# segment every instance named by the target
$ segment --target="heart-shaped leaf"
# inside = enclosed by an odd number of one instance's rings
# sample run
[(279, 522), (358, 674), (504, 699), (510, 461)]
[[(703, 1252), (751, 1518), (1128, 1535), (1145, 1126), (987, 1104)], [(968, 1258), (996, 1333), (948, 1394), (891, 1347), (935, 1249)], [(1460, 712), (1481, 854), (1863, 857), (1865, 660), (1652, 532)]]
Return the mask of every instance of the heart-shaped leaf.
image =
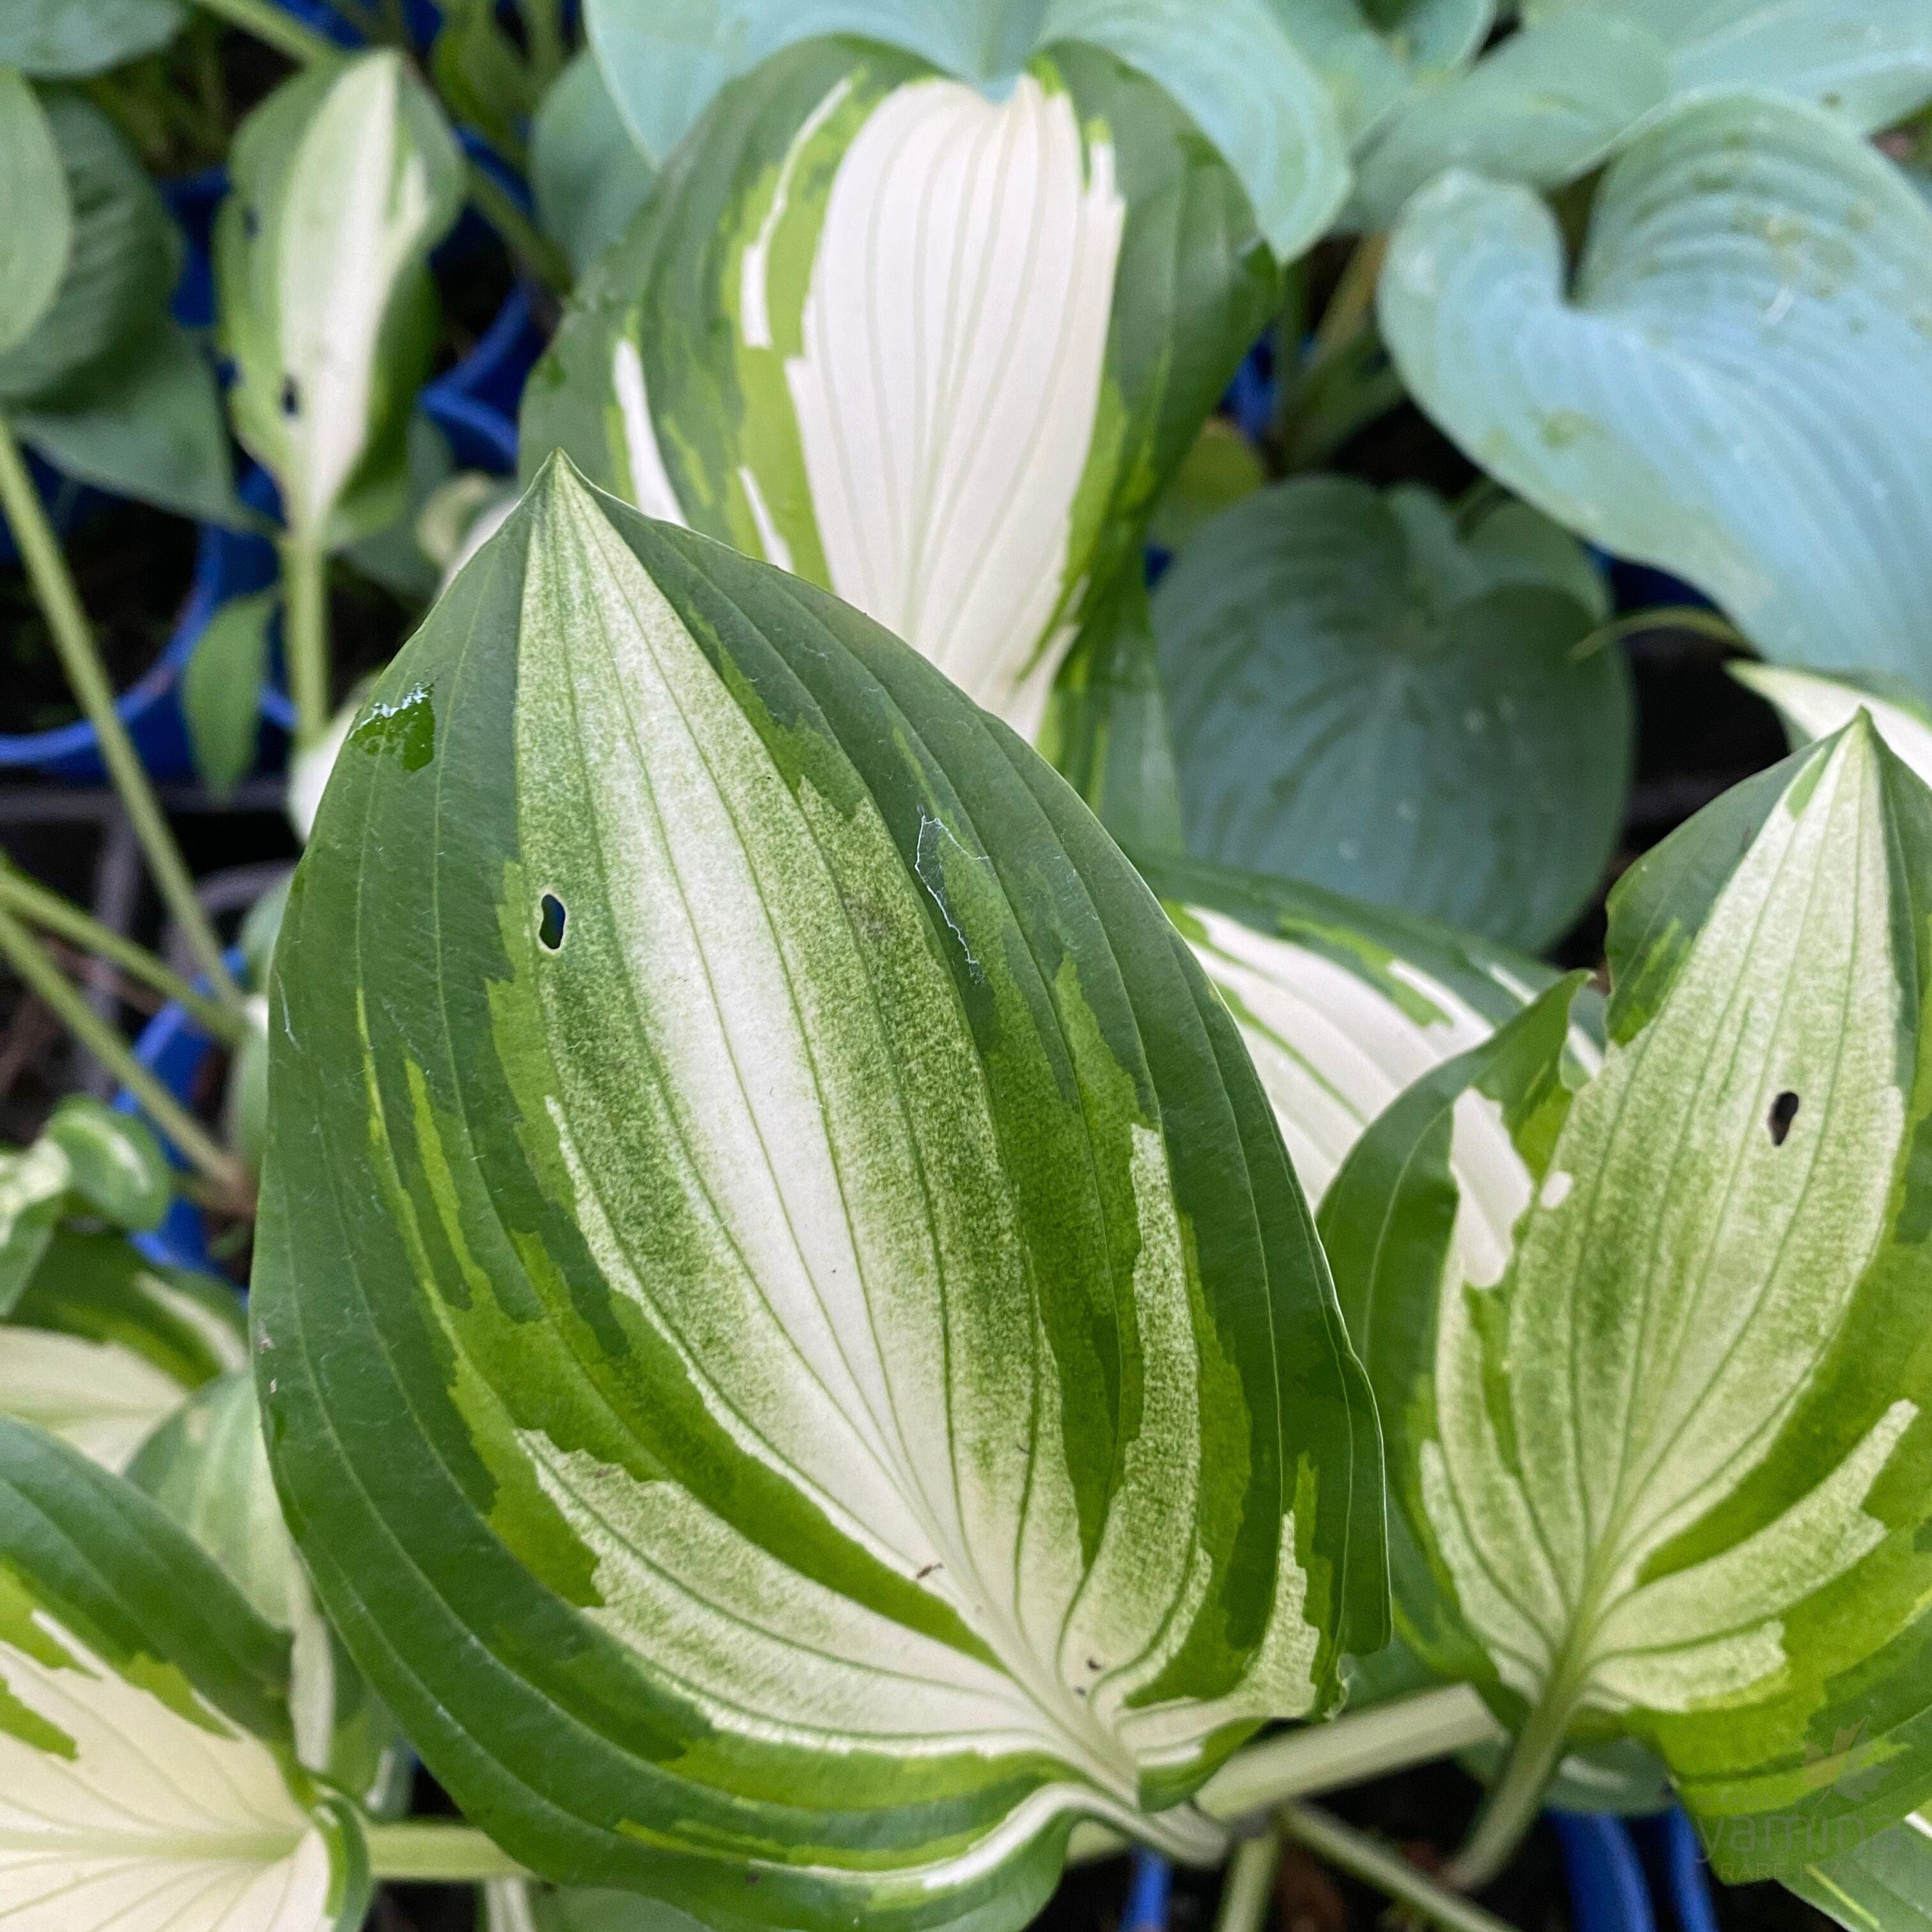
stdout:
[(692, 0), (671, 15), (652, 0), (587, 0), (588, 34), (610, 91), (646, 158), (662, 166), (726, 84), (781, 52), (815, 39), (844, 34), (897, 50), (970, 83), (1009, 82), (1040, 52), (1103, 48), (1152, 80), (1210, 141), (1240, 179), (1264, 234), (1280, 260), (1292, 260), (1320, 235), (1341, 205), (1348, 182), (1345, 144), (1334, 102), (1271, 0)]
[(1625, 664), (1615, 650), (1581, 648), (1600, 620), (1603, 592), (1576, 545), (1519, 508), (1465, 533), (1438, 498), (1414, 485), (1382, 494), (1349, 478), (1310, 477), (1252, 496), (1204, 529), (1159, 584), (1153, 604), (1190, 850), (1216, 862), (1291, 877), (1443, 920), (1504, 941), (1532, 948), (1561, 933), (1594, 890), (1620, 827), (1632, 756), (1632, 704)]
[(1374, 1426), (1278, 1133), (1233, 1026), (1148, 890), (1058, 778), (911, 651), (816, 589), (595, 494), (560, 460), (460, 577), (382, 682), (332, 777), (277, 942), (269, 1139), (255, 1280), (259, 1375), (277, 1478), (326, 1608), (371, 1681), (451, 1792), (517, 1858), (560, 1882), (632, 1885), (720, 1927), (1022, 1924), (1053, 1882), (1072, 1816), (1090, 1813), (1180, 1850), (1220, 1837), (1184, 1798), (1261, 1719), (1328, 1705), (1341, 1650), (1378, 1642), (1383, 1584)]
[(232, 152), (233, 189), (218, 220), (215, 241), (222, 328), (237, 371), (230, 403), (238, 436), (278, 480), (292, 532), (305, 544), (342, 543), (387, 525), (404, 507), (407, 421), (433, 346), (434, 294), (424, 265), (429, 250), (454, 221), (461, 202), (462, 162), (439, 106), (395, 53), (385, 52), (318, 64), (281, 86), (245, 122)]
[[(1627, 873), (1611, 898), (1610, 1044), (1601, 1072), (1576, 1090), (1562, 1054), (1564, 988), (1410, 1090), (1360, 1141), (1324, 1201), (1321, 1226), (1354, 1334), (1376, 1385), (1400, 1513), (1394, 1561), (1402, 1634), (1440, 1671), (1471, 1678), (1520, 1732), (1514, 1757), (1458, 1876), (1478, 1881), (1507, 1850), (1565, 1743), (1634, 1734), (1666, 1760), (1723, 1875), (1758, 1878), (1792, 1869), (1899, 1818), (1930, 1782), (1924, 1673), (1932, 1362), (1923, 1345), (1927, 1275), (1920, 1124), (1932, 1108), (1918, 940), (1932, 905), (1932, 796), (1861, 720), (1721, 798)], [(1456, 1178), (1475, 1164), (1507, 1184), (1501, 1214)]]
[(1708, 592), (1769, 658), (1814, 668), (1887, 672), (1932, 690), (1932, 644), (1923, 616), (1932, 596), (1932, 212), (1887, 160), (1835, 120), (1793, 102), (1728, 95), (1678, 108), (1621, 154), (1598, 190), (1588, 242), (1567, 292), (1562, 243), (1551, 214), (1524, 189), (1452, 173), (1412, 202), (1396, 232), (1380, 287), (1382, 328), (1404, 379), (1424, 408), (1490, 472), (1559, 521), (1616, 554), (1662, 566)]
[(391, 1722), (340, 1651), (316, 1604), (307, 1572), (287, 1532), (273, 1484), (253, 1381), (244, 1369), (207, 1384), (186, 1401), (142, 1447), (126, 1473), (218, 1563), (260, 1616), (290, 1638), (289, 1708), (297, 1759), (379, 1813), (406, 1778), (406, 1754)]
[(58, 290), (29, 332), (0, 354), (0, 404), (59, 409), (92, 379), (112, 375), (114, 365), (162, 327), (181, 259), (181, 238), (163, 204), (111, 120), (78, 94), (54, 89), (40, 98), (45, 118), (59, 152), (72, 230)]
[(0, 22), (0, 62), (44, 79), (76, 79), (98, 73), (163, 46), (181, 27), (186, 14), (180, 0), (9, 0)]
[(239, 1306), (232, 1290), (208, 1276), (150, 1265), (125, 1240), (106, 1234), (59, 1232), (0, 1334), (0, 1413), (47, 1429), (109, 1469), (123, 1469), (144, 1442), (204, 1383), (247, 1364)]
[(287, 1640), (256, 1616), (220, 1569), (145, 1496), (39, 1430), (0, 1418), (0, 1919), (34, 1932), (166, 1932), (190, 1923), (200, 1932), (355, 1932), (368, 1904), (366, 1860), (354, 1818), (338, 1802), (317, 1802), (286, 1775)]
[(16, 70), (0, 66), (0, 352), (10, 349), (28, 333), (53, 301), (65, 269), (73, 239), (74, 223), (58, 146), (33, 91)]
[(1139, 560), (1139, 530), (1271, 308), (1276, 279), (1238, 184), (1156, 86), (1106, 55), (1072, 46), (1032, 64), (1001, 101), (897, 54), (821, 41), (770, 62), (720, 99), (705, 128), (662, 177), (647, 215), (599, 262), (532, 385), (522, 426), (526, 468), (561, 447), (593, 478), (654, 515), (687, 524), (830, 588), (921, 650), (978, 700), (1030, 737), (1078, 628)]

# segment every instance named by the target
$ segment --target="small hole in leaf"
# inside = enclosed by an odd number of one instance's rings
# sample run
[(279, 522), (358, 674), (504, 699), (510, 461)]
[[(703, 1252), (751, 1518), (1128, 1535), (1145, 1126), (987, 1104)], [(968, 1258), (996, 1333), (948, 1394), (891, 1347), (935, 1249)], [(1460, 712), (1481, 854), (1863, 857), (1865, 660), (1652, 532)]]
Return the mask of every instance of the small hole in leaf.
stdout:
[(286, 416), (292, 417), (298, 412), (299, 407), (299, 392), (295, 379), (291, 376), (285, 376), (280, 396), (280, 405), (282, 413)]
[(561, 900), (552, 893), (544, 893), (540, 902), (539, 940), (545, 948), (555, 952), (562, 944), (566, 919), (566, 910)]
[(260, 232), (261, 224), (259, 211), (253, 204), (244, 206), (242, 219), (244, 238), (251, 241), (256, 238)]
[(1774, 1145), (1783, 1146), (1800, 1107), (1800, 1097), (1796, 1091), (1787, 1090), (1780, 1092), (1772, 1102), (1766, 1123)]

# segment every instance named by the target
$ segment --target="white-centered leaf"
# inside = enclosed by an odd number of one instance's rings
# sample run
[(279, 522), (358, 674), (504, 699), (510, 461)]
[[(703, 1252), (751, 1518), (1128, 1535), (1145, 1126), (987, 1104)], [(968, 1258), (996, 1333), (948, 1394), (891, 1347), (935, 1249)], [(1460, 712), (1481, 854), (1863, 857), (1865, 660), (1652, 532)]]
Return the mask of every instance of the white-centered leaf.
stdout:
[(0, 1922), (33, 1932), (351, 1932), (368, 1901), (366, 1871), (353, 1820), (334, 1807), (314, 1810), (285, 1772), (284, 1648), (207, 1559), (141, 1495), (32, 1429), (0, 1420)]
[(1567, 290), (1562, 244), (1551, 214), (1524, 189), (1453, 172), (1412, 201), (1396, 230), (1381, 286), (1381, 322), (1392, 353), (1418, 401), (1486, 470), (1550, 515), (1612, 552), (1663, 566), (1710, 594), (1768, 658), (1813, 668), (1886, 673), (1932, 688), (1924, 610), (1932, 591), (1932, 213), (1891, 164), (1831, 117), (1792, 102), (1732, 94), (1677, 108), (1618, 157), (1597, 195), (1588, 239)]
[(1738, 661), (1727, 667), (1733, 678), (1771, 703), (1778, 711), (1794, 748), (1838, 731), (1863, 709), (1890, 749), (1929, 784), (1932, 784), (1932, 710), (1908, 690), (1868, 688), (1859, 682), (1747, 661)]
[[(431, 346), (424, 316), (434, 308), (424, 262), (460, 206), (462, 162), (438, 106), (394, 53), (376, 52), (311, 69), (280, 88), (250, 118), (238, 137), (232, 164), (236, 185), (217, 225), (222, 326), (237, 370), (230, 404), (240, 437), (277, 478), (291, 530), (309, 544), (338, 540), (390, 522), (402, 487), (406, 418)], [(340, 530), (345, 498), (380, 486), (382, 510)]]
[[(1201, 130), (1238, 176), (1270, 245), (1283, 261), (1298, 256), (1329, 224), (1347, 191), (1346, 148), (1334, 100), (1271, 0), (694, 0), (673, 15), (646, 0), (590, 0), (586, 10), (589, 37), (611, 94), (647, 158), (662, 165), (727, 83), (784, 50), (823, 37), (844, 34), (901, 50), (965, 81), (1000, 92), (1040, 52), (1072, 46), (1102, 48), (1151, 79)], [(1324, 24), (1324, 46), (1370, 34), (1353, 20)], [(1359, 44), (1336, 58), (1363, 59)]]
[[(326, 1607), (428, 1762), (516, 1856), (560, 1882), (622, 1880), (712, 1924), (909, 1925), (938, 1909), (1018, 1925), (1052, 1882), (1072, 1816), (1089, 1813), (1185, 1852), (1219, 1837), (1183, 1798), (1264, 1715), (1324, 1706), (1347, 1630), (1375, 1628), (1380, 1579), (1371, 1426), (1277, 1132), (1232, 1024), (1143, 884), (1060, 782), (911, 651), (810, 586), (594, 495), (560, 460), (452, 586), (352, 732), (322, 807), (277, 947), (271, 1131), (255, 1294), (260, 1382), (278, 1477)], [(433, 980), (416, 971), (405, 906), (448, 908)], [(386, 1365), (376, 1327), (394, 1314), (421, 1338)]]
[(1252, 495), (1202, 530), (1156, 587), (1152, 607), (1190, 849), (1220, 864), (1261, 869), (1444, 920), (1528, 948), (1558, 936), (1596, 888), (1620, 827), (1633, 754), (1632, 704), (1627, 668), (1617, 651), (1584, 647), (1604, 608), (1602, 586), (1575, 542), (1520, 506), (1466, 530), (1430, 491), (1408, 485), (1383, 494), (1350, 478), (1306, 478)]
[[(1354, 1333), (1376, 1382), (1414, 1562), (1397, 1561), (1406, 1636), (1442, 1669), (1474, 1675), (1545, 1770), (1564, 1743), (1627, 1730), (1667, 1760), (1722, 1872), (1757, 1877), (1791, 1868), (1898, 1816), (1924, 1789), (1926, 1688), (1911, 1661), (1924, 1634), (1928, 1376), (1917, 1342), (1924, 1288), (1924, 1199), (1910, 1151), (1932, 1096), (1917, 1065), (1924, 1018), (1915, 950), (1932, 878), (1932, 796), (1860, 719), (1714, 805), (1628, 873), (1612, 898), (1610, 1042), (1600, 1072), (1580, 1085), (1560, 1065), (1562, 991), (1406, 1094), (1360, 1142), (1324, 1202), (1322, 1227)], [(1516, 1174), (1513, 1199), (1462, 1184), (1474, 1160)]]
[[(1272, 1104), (1300, 1183), (1317, 1204), (1358, 1138), (1400, 1094), (1433, 1068), (1481, 1043), (1554, 982), (1550, 968), (1472, 936), (1290, 881), (1233, 872), (1191, 860), (1140, 856), (1137, 860), (1238, 1023)], [(1580, 1027), (1573, 1043), (1580, 1065), (1593, 1070), (1600, 1058), (1598, 1044)]]
[(0, 351), (11, 348), (31, 330), (53, 300), (64, 273), (73, 239), (73, 220), (60, 154), (51, 129), (32, 88), (14, 68), (0, 66)]
[(43, 1426), (110, 1469), (123, 1469), (140, 1447), (202, 1383), (247, 1361), (238, 1304), (231, 1290), (204, 1276), (148, 1266), (128, 1244), (111, 1235), (58, 1232), (0, 1334), (0, 1414)]
[(980, 702), (1030, 737), (1063, 658), (1124, 571), (1138, 568), (1138, 531), (1270, 307), (1274, 273), (1238, 184), (1156, 86), (1105, 53), (1070, 43), (1035, 61), (998, 96), (885, 50), (823, 41), (776, 58), (722, 97), (701, 134), (662, 177), (647, 216), (600, 260), (531, 390), (521, 439), (528, 472), (556, 447), (650, 514), (691, 526), (825, 586), (912, 644)]

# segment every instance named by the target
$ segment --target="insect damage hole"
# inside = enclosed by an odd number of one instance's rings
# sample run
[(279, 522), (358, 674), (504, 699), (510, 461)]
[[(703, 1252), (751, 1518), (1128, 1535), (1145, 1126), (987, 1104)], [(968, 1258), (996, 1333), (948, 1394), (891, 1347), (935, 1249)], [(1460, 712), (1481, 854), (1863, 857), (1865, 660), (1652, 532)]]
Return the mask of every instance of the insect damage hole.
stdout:
[(1800, 1096), (1792, 1090), (1780, 1091), (1772, 1104), (1766, 1122), (1773, 1144), (1782, 1147), (1799, 1109)]
[(562, 902), (554, 893), (545, 892), (542, 896), (539, 906), (538, 938), (545, 949), (553, 952), (559, 951), (563, 941), (567, 914)]

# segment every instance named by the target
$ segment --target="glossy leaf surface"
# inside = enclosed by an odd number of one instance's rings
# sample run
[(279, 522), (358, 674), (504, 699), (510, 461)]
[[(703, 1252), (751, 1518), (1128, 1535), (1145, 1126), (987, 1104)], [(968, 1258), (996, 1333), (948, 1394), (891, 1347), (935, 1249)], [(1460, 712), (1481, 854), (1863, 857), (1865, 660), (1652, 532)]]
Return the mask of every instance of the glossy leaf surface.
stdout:
[(1612, 164), (1597, 196), (1588, 240), (1568, 290), (1562, 243), (1550, 212), (1525, 189), (1453, 172), (1411, 202), (1396, 232), (1380, 289), (1382, 331), (1406, 383), (1426, 410), (1492, 475), (1559, 521), (1615, 554), (1660, 565), (1710, 594), (1768, 658), (1810, 668), (1892, 674), (1932, 692), (1932, 662), (1923, 615), (1932, 586), (1932, 212), (1892, 164), (1828, 115), (1787, 101), (1731, 94), (1684, 105), (1635, 140)]
[[(1559, 987), (1491, 1041), (1413, 1088), (1360, 1142), (1324, 1202), (1321, 1226), (1352, 1330), (1378, 1390), (1401, 1516), (1395, 1562), (1402, 1634), (1439, 1670), (1473, 1678), (1536, 1753), (1627, 1732), (1666, 1760), (1724, 1876), (1776, 1875), (1896, 1820), (1924, 1791), (1932, 1732), (1922, 1668), (1927, 1573), (1924, 1190), (1914, 1151), (1928, 1108), (1922, 940), (1932, 870), (1932, 796), (1861, 721), (1729, 794), (1640, 861), (1612, 896), (1608, 1052), (1600, 1073), (1579, 1087), (1560, 1053), (1568, 994)], [(1479, 1192), (1458, 1176), (1480, 1166), (1495, 1184)]]
[(655, 516), (687, 524), (830, 588), (928, 656), (972, 696), (1030, 738), (1039, 727), (1054, 674), (1082, 625), (1138, 557), (1138, 531), (1269, 311), (1275, 277), (1238, 184), (1156, 86), (1108, 56), (1074, 46), (1034, 63), (1000, 101), (899, 55), (823, 41), (776, 58), (721, 98), (701, 133), (663, 176), (646, 215), (598, 262), (531, 387), (521, 425), (526, 472), (560, 447), (590, 476)]
[(1201, 532), (1156, 589), (1154, 614), (1190, 848), (1219, 863), (1270, 872), (1441, 919), (1527, 948), (1559, 934), (1594, 890), (1620, 827), (1632, 756), (1632, 701), (1626, 668), (1617, 651), (1580, 649), (1600, 619), (1604, 592), (1576, 544), (1519, 507), (1466, 532), (1432, 493), (1412, 485), (1382, 494), (1352, 479), (1316, 477), (1251, 496)]
[(1264, 1715), (1327, 1705), (1340, 1649), (1378, 1641), (1382, 1589), (1375, 1429), (1277, 1132), (1232, 1025), (1146, 888), (1058, 778), (906, 647), (811, 586), (596, 495), (560, 460), (463, 573), (382, 682), (343, 752), (292, 892), (276, 952), (271, 1130), (255, 1286), (258, 1376), (278, 1484), (327, 1610), (376, 1688), (459, 1803), (516, 1857), (562, 1882), (634, 1886), (717, 1925), (1022, 1924), (1052, 1883), (1072, 1816), (1092, 1812), (1184, 1850), (1219, 1838), (1181, 1799)]

